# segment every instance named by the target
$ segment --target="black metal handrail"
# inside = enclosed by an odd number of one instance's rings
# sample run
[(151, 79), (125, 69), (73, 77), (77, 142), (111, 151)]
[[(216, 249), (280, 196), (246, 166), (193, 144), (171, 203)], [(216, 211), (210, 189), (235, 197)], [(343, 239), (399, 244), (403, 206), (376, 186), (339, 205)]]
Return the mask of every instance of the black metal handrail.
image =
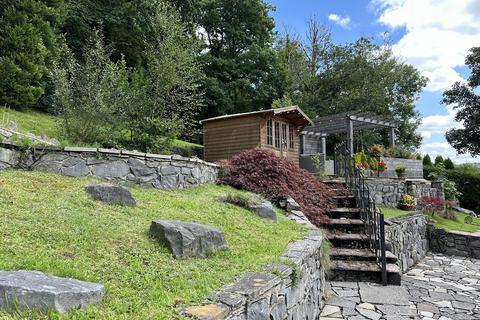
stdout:
[(382, 270), (382, 284), (387, 286), (386, 254), (384, 214), (376, 205), (371, 196), (370, 189), (361, 170), (355, 166), (355, 161), (349, 150), (346, 141), (336, 146), (334, 155), (335, 159), (334, 165), (335, 175), (345, 178), (346, 185), (351, 191), (355, 197), (357, 204), (361, 210), (361, 219), (363, 220), (365, 228), (364, 229), (365, 234), (369, 239), (369, 247), (375, 254), (376, 258), (376, 262)]

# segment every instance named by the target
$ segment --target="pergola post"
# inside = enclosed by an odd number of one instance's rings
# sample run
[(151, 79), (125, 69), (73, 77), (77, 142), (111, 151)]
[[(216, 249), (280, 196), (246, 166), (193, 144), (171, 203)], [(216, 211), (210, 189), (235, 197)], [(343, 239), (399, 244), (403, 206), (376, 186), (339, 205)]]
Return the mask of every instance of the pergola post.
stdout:
[(325, 167), (326, 159), (326, 135), (324, 134), (322, 134), (321, 139), (321, 143), (322, 149), (321, 147), (322, 153), (322, 162)]
[(348, 118), (347, 119), (347, 145), (349, 149), (349, 154), (352, 158), (354, 154), (354, 142), (353, 137), (354, 133), (353, 128), (353, 123), (352, 119)]
[(394, 127), (390, 127), (389, 138), (389, 143), (391, 148), (394, 148), (395, 146), (395, 129)]

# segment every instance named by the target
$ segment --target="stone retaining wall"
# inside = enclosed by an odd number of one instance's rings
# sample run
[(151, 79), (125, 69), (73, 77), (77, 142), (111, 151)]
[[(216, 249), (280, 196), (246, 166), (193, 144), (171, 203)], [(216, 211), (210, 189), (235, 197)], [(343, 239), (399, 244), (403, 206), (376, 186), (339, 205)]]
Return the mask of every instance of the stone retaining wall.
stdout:
[(386, 221), (385, 231), (386, 241), (391, 247), (391, 252), (397, 256), (400, 269), (404, 273), (426, 256), (428, 249), (427, 226), (427, 219), (422, 213), (415, 213), (402, 216), (400, 216), (388, 219)]
[(471, 233), (456, 231), (446, 231), (442, 229), (437, 229), (432, 225), (428, 225), (428, 235), (431, 251), (448, 255), (453, 255), (457, 256), (470, 257), (480, 259), (480, 233)]
[(433, 182), (423, 179), (410, 179), (388, 178), (374, 177), (376, 178), (367, 178), (366, 182), (370, 189), (372, 199), (380, 206), (390, 207), (394, 208), (398, 206), (404, 194), (409, 194), (417, 198), (424, 196), (434, 196), (444, 199), (444, 190), (442, 182)]
[(0, 169), (11, 168), (18, 168), (34, 170), (41, 170), (69, 176), (90, 176), (128, 183), (136, 184), (146, 187), (165, 189), (190, 187), (205, 183), (211, 183), (216, 182), (219, 168), (217, 165), (194, 158), (187, 158), (176, 155), (165, 155), (149, 154), (133, 151), (111, 149), (68, 147), (63, 148), (51, 147), (37, 147), (33, 150), (23, 151), (16, 145), (1, 143), (0, 148)]
[(267, 266), (263, 272), (250, 272), (243, 275), (234, 283), (225, 287), (222, 291), (211, 296), (207, 304), (187, 307), (183, 312), (187, 316), (196, 317), (202, 320), (213, 319), (245, 320), (272, 319), (278, 320), (307, 319), (318, 319), (324, 303), (325, 283), (325, 271), (322, 262), (322, 252), (321, 248), (324, 238), (322, 232), (309, 223), (307, 218), (299, 210), (293, 210), (289, 215), (290, 219), (294, 220), (309, 227), (310, 230), (303, 240), (295, 241), (290, 243), (281, 259), (284, 263)]
[(381, 161), (385, 162), (387, 169), (380, 174), (381, 177), (388, 177), (393, 178), (397, 176), (395, 169), (398, 165), (403, 165), (407, 168), (405, 172), (407, 178), (423, 178), (423, 162), (420, 160), (413, 160), (409, 159), (395, 158), (381, 157)]

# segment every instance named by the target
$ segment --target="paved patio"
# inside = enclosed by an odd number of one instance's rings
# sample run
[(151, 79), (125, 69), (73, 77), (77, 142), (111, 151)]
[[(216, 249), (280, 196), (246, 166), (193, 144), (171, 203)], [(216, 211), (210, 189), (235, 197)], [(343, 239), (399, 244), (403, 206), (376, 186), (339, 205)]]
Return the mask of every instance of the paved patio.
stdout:
[(336, 320), (340, 319), (357, 320), (378, 320), (382, 319), (389, 320), (415, 319), (428, 320), (434, 319), (445, 320), (459, 320), (480, 319), (480, 260), (434, 254), (429, 254), (424, 260), (402, 277), (402, 286), (391, 286), (383, 287), (377, 284), (350, 282), (331, 282), (328, 297), (320, 319), (325, 320)]

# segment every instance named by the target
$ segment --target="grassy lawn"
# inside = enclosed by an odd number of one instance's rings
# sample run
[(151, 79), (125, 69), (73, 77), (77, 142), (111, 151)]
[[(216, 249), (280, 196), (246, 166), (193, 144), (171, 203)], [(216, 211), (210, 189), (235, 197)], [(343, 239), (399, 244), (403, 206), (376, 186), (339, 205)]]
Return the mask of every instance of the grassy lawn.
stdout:
[(406, 214), (411, 213), (411, 211), (406, 211), (395, 208), (381, 207), (382, 212), (383, 212), (386, 219), (401, 215), (405, 215)]
[[(301, 238), (306, 230), (279, 214), (279, 224), (274, 224), (262, 219), (250, 212), (233, 205), (217, 202), (217, 197), (233, 190), (227, 186), (207, 185), (189, 189), (165, 191), (132, 187), (131, 191), (139, 206), (135, 208), (108, 205), (92, 200), (84, 191), (84, 186), (93, 180), (86, 178), (70, 178), (46, 173), (3, 170), (0, 174), (0, 270), (26, 269), (43, 271), (49, 274), (102, 283), (105, 287), (106, 294), (102, 302), (83, 311), (74, 311), (62, 316), (54, 314), (50, 318), (61, 319), (175, 319), (175, 308), (181, 304), (201, 301), (209, 293), (232, 281), (238, 275), (247, 271), (261, 270), (263, 265), (277, 260), (291, 240)], [(150, 222), (155, 218), (193, 221), (212, 225), (224, 231), (229, 247), (227, 251), (215, 253), (205, 259), (175, 260), (167, 249), (149, 236)], [(0, 319), (47, 319), (37, 314), (25, 313), (15, 315), (0, 313)]]
[(39, 136), (43, 133), (47, 135), (50, 138), (54, 138), (58, 136), (56, 122), (58, 118), (42, 112), (30, 109), (18, 111), (0, 106), (0, 119), (3, 126), (7, 125), (10, 120), (16, 123), (19, 131), (22, 132), (30, 132), (38, 136)]
[[(441, 217), (436, 214), (433, 216), (428, 213), (428, 217), (434, 220), (436, 227), (450, 231), (456, 231), (475, 232), (480, 231), (480, 218), (473, 218), (473, 224), (465, 224), (464, 220), (467, 215), (463, 213), (459, 212), (455, 210), (456, 220), (452, 220)], [(381, 209), (385, 216), (385, 218), (391, 218), (397, 216), (404, 215), (412, 212), (409, 211), (404, 211), (399, 209), (382, 207)]]
[[(59, 136), (57, 123), (60, 118), (32, 109), (27, 109), (19, 111), (0, 106), (0, 125), (7, 126), (8, 122), (11, 121), (16, 122), (19, 132), (30, 132), (39, 137), (43, 132), (47, 137), (62, 140)], [(171, 147), (175, 147), (189, 149), (198, 147), (202, 147), (202, 145), (197, 144), (181, 140), (175, 139), (171, 143)], [(64, 144), (69, 145), (73, 145), (65, 141)]]

